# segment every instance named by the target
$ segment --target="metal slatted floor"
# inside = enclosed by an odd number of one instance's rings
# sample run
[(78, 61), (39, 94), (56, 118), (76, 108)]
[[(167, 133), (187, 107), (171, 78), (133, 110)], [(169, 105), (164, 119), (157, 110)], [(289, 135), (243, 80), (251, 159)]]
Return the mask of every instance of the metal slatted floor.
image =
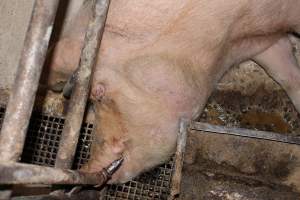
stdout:
[[(31, 119), (25, 143), (24, 150), (22, 155), (21, 162), (53, 167), (55, 163), (56, 156), (62, 131), (64, 124), (64, 118), (56, 116), (51, 116), (34, 112)], [(134, 180), (122, 185), (112, 185), (108, 186), (104, 199), (111, 200), (124, 200), (128, 199), (137, 200), (149, 200), (147, 199), (163, 200), (168, 198), (170, 192), (171, 180), (174, 167), (174, 162), (172, 158), (168, 163), (160, 166), (150, 172), (145, 173), (141, 175)], [(92, 135), (93, 129), (93, 124), (88, 123), (84, 123), (82, 127), (80, 136), (76, 152), (73, 168), (77, 169), (89, 160), (90, 149), (93, 139)], [(0, 128), (2, 123), (5, 111), (5, 107), (0, 105)]]

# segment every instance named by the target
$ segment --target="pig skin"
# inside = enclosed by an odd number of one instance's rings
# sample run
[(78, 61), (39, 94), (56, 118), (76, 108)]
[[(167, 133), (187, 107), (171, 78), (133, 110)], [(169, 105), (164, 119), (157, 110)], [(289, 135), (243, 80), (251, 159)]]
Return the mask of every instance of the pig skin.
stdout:
[[(93, 80), (91, 96), (94, 101), (96, 121), (95, 140), (93, 144), (90, 161), (81, 169), (90, 172), (98, 171), (122, 155), (125, 159), (123, 165), (112, 178), (111, 183), (125, 182), (167, 160), (174, 153), (179, 119), (183, 117), (193, 119), (199, 115), (216, 84), (227, 70), (233, 65), (249, 59), (253, 59), (262, 65), (270, 75), (287, 89), (294, 85), (292, 90), (288, 93), (299, 110), (300, 95), (298, 87), (293, 81), (283, 81), (289, 79), (290, 73), (281, 76), (282, 70), (287, 72), (296, 67), (296, 78), (300, 77), (298, 65), (295, 63), (273, 68), (267, 55), (278, 55), (278, 49), (286, 50), (285, 58), (291, 57), (289, 42), (286, 38), (289, 32), (299, 30), (300, 20), (300, 0), (225, 0), (217, 1), (207, 0), (111, 0), (110, 8)], [(83, 9), (79, 9), (79, 13), (70, 23), (69, 29), (58, 43), (53, 52), (53, 58), (50, 68), (54, 72), (50, 74), (50, 80), (55, 80), (55, 72), (63, 72), (68, 75), (76, 68), (86, 26), (91, 10), (91, 1), (86, 1)]]

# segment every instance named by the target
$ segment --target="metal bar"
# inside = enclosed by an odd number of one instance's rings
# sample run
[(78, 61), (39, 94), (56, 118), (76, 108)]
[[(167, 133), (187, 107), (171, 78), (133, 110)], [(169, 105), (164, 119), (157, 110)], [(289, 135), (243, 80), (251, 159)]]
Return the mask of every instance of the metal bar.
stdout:
[(174, 173), (172, 177), (171, 188), (170, 197), (167, 199), (171, 200), (176, 199), (180, 193), (181, 184), (182, 172), (183, 164), (184, 160), (184, 156), (186, 145), (187, 135), (187, 131), (189, 123), (189, 121), (184, 119), (181, 119), (180, 122), (180, 126), (177, 139), (177, 147), (175, 157), (175, 168)]
[(36, 0), (34, 6), (29, 27), (26, 36), (22, 53), (17, 72), (15, 81), (9, 100), (3, 123), (0, 139), (0, 161), (17, 161), (22, 153), (26, 134), (35, 98), (42, 69), (45, 59), (48, 46), (59, 1), (60, 0)]
[(103, 184), (108, 180), (109, 176), (105, 170), (98, 173), (86, 173), (78, 171), (63, 169), (54, 168), (35, 165), (27, 164), (12, 162), (6, 163), (0, 163), (0, 184), (6, 185), (15, 184), (60, 184), (83, 185), (99, 185)]
[(96, 0), (93, 13), (92, 18), (89, 24), (85, 38), (85, 43), (81, 55), (78, 72), (76, 78), (74, 87), (74, 91), (72, 93), (68, 111), (67, 115), (57, 156), (55, 167), (66, 169), (71, 168), (73, 161), (78, 140), (85, 109), (89, 93), (91, 75), (93, 70), (92, 69), (95, 64), (96, 59), (105, 24), (107, 14), (110, 0)]
[(274, 132), (260, 131), (246, 129), (240, 128), (228, 127), (213, 125), (206, 123), (196, 122), (192, 122), (190, 126), (190, 129), (198, 131), (202, 131), (220, 134), (224, 134), (238, 136), (251, 138), (267, 140), (285, 143), (291, 144), (295, 144), (300, 145), (300, 137), (291, 136), (291, 135), (275, 133)]
[(11, 187), (7, 186), (1, 186), (0, 189), (0, 200), (7, 200), (11, 199), (12, 192)]
[(29, 196), (15, 197), (12, 198), (12, 200), (80, 200), (85, 199), (90, 200), (88, 199), (97, 200), (100, 198), (100, 192), (96, 190), (88, 190), (78, 193), (80, 194), (70, 195), (64, 193), (57, 195), (52, 194), (48, 195)]

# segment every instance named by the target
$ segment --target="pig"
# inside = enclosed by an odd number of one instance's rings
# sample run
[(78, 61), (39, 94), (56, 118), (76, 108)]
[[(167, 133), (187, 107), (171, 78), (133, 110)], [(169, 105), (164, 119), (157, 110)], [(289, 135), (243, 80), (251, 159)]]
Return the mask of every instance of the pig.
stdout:
[[(120, 169), (113, 175), (110, 183), (123, 183), (132, 179), (142, 173), (166, 161), (174, 154), (180, 117), (192, 120), (199, 116), (208, 98), (220, 79), (230, 67), (250, 59), (256, 62), (276, 81), (284, 88), (298, 111), (300, 111), (300, 69), (293, 54), (293, 49), (287, 34), (300, 31), (300, 0), (225, 0), (221, 1), (207, 0), (111, 0), (104, 33), (93, 77), (91, 93), (91, 98), (94, 103), (96, 126), (94, 133), (95, 137), (92, 147), (90, 160), (81, 170), (88, 172), (98, 172), (116, 159), (124, 156), (124, 162)], [(76, 14), (70, 21), (67, 30), (57, 44), (52, 53), (50, 80), (54, 79), (56, 73), (62, 73), (65, 80), (77, 67), (84, 36), (89, 17), (92, 11), (92, 1), (84, 1)]]

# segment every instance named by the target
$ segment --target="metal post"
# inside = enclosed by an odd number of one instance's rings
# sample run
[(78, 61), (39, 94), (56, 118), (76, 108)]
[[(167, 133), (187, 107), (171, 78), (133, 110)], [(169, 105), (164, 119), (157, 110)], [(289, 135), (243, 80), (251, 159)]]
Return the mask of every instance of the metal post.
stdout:
[(49, 42), (58, 5), (59, 0), (36, 0), (34, 6), (29, 27), (27, 32), (23, 49), (14, 85), (8, 103), (0, 137), (0, 161), (17, 161), (22, 153), (26, 134), (35, 98), (42, 69), (44, 63)]
[(84, 46), (81, 55), (78, 71), (76, 75), (75, 85), (74, 86), (64, 127), (57, 157), (55, 167), (66, 169), (71, 168), (73, 161), (78, 140), (85, 109), (89, 93), (91, 75), (93, 70), (92, 69), (95, 64), (96, 59), (105, 24), (107, 14), (110, 0), (96, 0), (92, 17), (88, 27), (84, 42)]
[(173, 176), (172, 175), (171, 190), (169, 200), (173, 200), (177, 198), (179, 196), (180, 192), (181, 185), (182, 171), (184, 159), (185, 147), (186, 149), (187, 132), (189, 124), (189, 121), (185, 119), (181, 119), (180, 122), (180, 126), (177, 139), (177, 147), (175, 157), (175, 168)]

